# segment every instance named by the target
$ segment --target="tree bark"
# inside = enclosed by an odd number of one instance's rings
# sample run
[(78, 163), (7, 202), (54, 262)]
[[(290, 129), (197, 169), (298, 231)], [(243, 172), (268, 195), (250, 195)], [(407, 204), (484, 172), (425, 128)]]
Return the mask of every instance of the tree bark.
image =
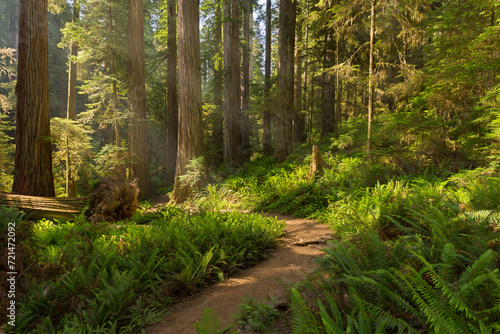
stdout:
[(293, 150), (293, 124), (294, 90), (294, 58), (295, 36), (296, 6), (296, 0), (280, 0), (280, 8), (278, 54), (279, 61), (278, 64), (278, 106), (276, 123), (275, 156), (278, 160), (284, 160)]
[(372, 126), (374, 99), (374, 85), (373, 62), (374, 34), (375, 18), (375, 10), (376, 0), (371, 0), (371, 5), (370, 28), (370, 37), (369, 60), (369, 71), (368, 94), (368, 118), (367, 141), (367, 153), (369, 158), (371, 154), (372, 145), (371, 141), (372, 137)]
[(331, 78), (327, 70), (330, 66), (330, 56), (328, 48), (330, 37), (328, 31), (325, 35), (323, 54), (323, 65), (322, 92), (321, 125), (321, 136), (326, 136), (334, 131), (335, 117), (335, 106), (334, 102), (335, 96), (335, 92)]
[[(77, 63), (70, 60), (69, 64), (68, 79), (68, 88), (67, 111), (67, 118), (71, 120), (76, 120), (76, 87), (77, 67)], [(77, 184), (75, 176), (72, 175), (71, 164), (68, 153), (67, 169), (66, 182), (66, 192), (69, 197), (77, 197)], [(73, 4), (73, 22), (77, 22), (79, 19), (80, 0), (75, 0)], [(76, 57), (78, 54), (78, 43), (76, 42), (71, 45), (70, 51), (70, 57)]]
[(337, 67), (336, 76), (336, 112), (335, 123), (336, 121), (335, 128), (335, 137), (338, 138), (339, 136), (341, 120), (341, 103), (342, 85), (340, 75), (340, 71), (339, 67), (341, 58), (341, 42), (340, 33), (338, 33), (336, 41), (336, 63)]
[(52, 161), (50, 136), (48, 52), (48, 0), (42, 0), (32, 1), (28, 0), (22, 0), (20, 6), (18, 58), (18, 79), (16, 87), (17, 106), (16, 117), (16, 151), (14, 175), (13, 192), (18, 194), (51, 197), (55, 196), (52, 168)]
[(129, 151), (131, 158), (129, 177), (131, 180), (138, 179), (138, 185), (141, 191), (140, 197), (144, 199), (150, 198), (150, 181), (148, 159), (147, 131), (145, 101), (144, 45), (143, 20), (143, 11), (142, 0), (129, 0), (128, 5), (128, 11), (129, 77), (129, 87), (128, 91), (129, 107), (132, 114), (129, 124)]
[(305, 131), (305, 127), (304, 116), (303, 112), (304, 107), (303, 103), (304, 101), (302, 89), (303, 64), (302, 53), (303, 46), (302, 29), (302, 20), (297, 22), (296, 33), (296, 38), (295, 65), (295, 97), (294, 120), (294, 143), (297, 144), (303, 143), (303, 135)]
[(228, 163), (229, 167), (236, 168), (242, 165), (241, 125), (240, 124), (241, 102), (240, 69), (239, 34), (239, 0), (224, 0), (224, 62), (225, 74), (224, 97), (223, 107), (224, 109), (224, 134), (225, 138), (224, 161)]
[(224, 120), (222, 108), (223, 104), (223, 62), (222, 57), (223, 53), (222, 48), (222, 14), (221, 1), (216, 1), (215, 13), (214, 40), (215, 48), (214, 71), (214, 89), (213, 102), (216, 107), (216, 118), (214, 123), (213, 136), (214, 144), (216, 145), (217, 153), (215, 157), (216, 163), (219, 164), (223, 162), (224, 140)]
[(250, 51), (251, 53), (250, 44), (250, 17), (252, 14), (252, 7), (250, 1), (244, 1), (243, 15), (242, 48), (241, 84), (241, 124), (242, 146), (242, 160), (245, 161), (249, 160), (251, 155), (250, 144), (250, 139), (249, 116), (248, 117), (250, 94)]
[(272, 155), (272, 150), (271, 113), (270, 88), (271, 88), (271, 23), (272, 16), (271, 7), (271, 0), (267, 0), (266, 7), (266, 35), (265, 58), (265, 75), (264, 98), (263, 128), (263, 147), (264, 155)]
[(183, 202), (192, 192), (192, 185), (182, 182), (179, 177), (186, 174), (186, 167), (190, 160), (202, 156), (204, 151), (202, 107), (200, 55), (199, 22), (199, 7), (197, 1), (187, 0), (178, 0), (178, 19), (177, 21), (179, 44), (179, 133), (176, 175), (172, 200), (176, 202)]
[(176, 0), (168, 0), (168, 39), (167, 46), (168, 50), (167, 93), (167, 130), (165, 165), (166, 171), (165, 176), (167, 185), (173, 185), (175, 182), (175, 176), (177, 155), (178, 137), (178, 103), (177, 80), (177, 61), (176, 20)]

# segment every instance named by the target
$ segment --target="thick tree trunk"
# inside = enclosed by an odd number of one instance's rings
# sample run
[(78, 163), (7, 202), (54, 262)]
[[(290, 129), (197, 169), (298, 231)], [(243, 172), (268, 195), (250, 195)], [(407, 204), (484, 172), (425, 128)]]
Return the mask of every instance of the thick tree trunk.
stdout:
[(179, 44), (179, 136), (176, 175), (172, 200), (176, 202), (182, 202), (191, 194), (193, 185), (180, 180), (179, 177), (186, 174), (187, 169), (186, 167), (190, 160), (202, 156), (204, 151), (202, 107), (200, 55), (199, 22), (199, 7), (197, 1), (187, 0), (178, 0), (178, 19), (177, 21)]
[[(68, 77), (68, 88), (67, 111), (67, 118), (71, 120), (76, 120), (76, 87), (77, 67), (77, 63), (70, 60), (69, 66)], [(66, 192), (69, 197), (77, 197), (77, 184), (75, 176), (72, 173), (71, 163), (69, 157), (69, 153), (68, 151), (66, 182)], [(79, 14), (80, 4), (79, 0), (75, 0), (73, 4), (73, 22), (77, 22), (79, 19)], [(70, 57), (76, 57), (78, 53), (78, 43), (74, 42), (72, 45), (70, 51)]]
[(284, 160), (293, 150), (293, 131), (294, 87), (294, 58), (295, 36), (296, 6), (296, 0), (280, 0), (280, 8), (278, 53), (279, 57), (278, 66), (278, 107), (276, 121), (275, 157), (280, 160)]
[(242, 55), (241, 78), (242, 79), (241, 86), (241, 124), (242, 146), (242, 158), (244, 162), (250, 159), (251, 152), (250, 147), (250, 129), (248, 111), (249, 111), (250, 89), (250, 51), (251, 53), (250, 44), (250, 17), (252, 14), (252, 7), (250, 1), (245, 1), (243, 11), (244, 17), (243, 21)]
[(129, 0), (128, 7), (129, 75), (129, 87), (128, 91), (129, 105), (132, 116), (129, 122), (129, 152), (131, 157), (130, 172), (129, 177), (131, 180), (138, 179), (138, 185), (140, 189), (140, 197), (144, 199), (150, 198), (150, 181), (148, 159), (147, 131), (145, 101), (144, 45), (143, 22), (143, 11), (142, 0)]
[(224, 62), (225, 74), (224, 97), (224, 136), (225, 138), (224, 161), (228, 163), (229, 167), (234, 168), (238, 167), (242, 165), (242, 152), (240, 119), (241, 105), (240, 66), (239, 37), (239, 0), (224, 0), (224, 15), (225, 19), (224, 26)]
[(370, 37), (369, 60), (369, 71), (368, 94), (368, 118), (367, 141), (367, 153), (370, 158), (372, 146), (371, 140), (372, 138), (372, 126), (374, 99), (374, 84), (373, 61), (374, 35), (375, 15), (375, 10), (376, 0), (371, 0), (371, 5), (370, 28)]
[(176, 20), (176, 0), (168, 0), (168, 61), (167, 84), (167, 130), (165, 165), (166, 171), (165, 176), (167, 185), (173, 185), (175, 182), (175, 176), (177, 155), (178, 137), (178, 103), (177, 80), (177, 61)]
[(263, 127), (263, 147), (264, 155), (272, 155), (272, 150), (271, 113), (270, 88), (271, 88), (271, 21), (272, 16), (271, 7), (271, 0), (267, 0), (266, 7), (266, 35), (265, 58), (265, 76), (264, 99)]
[(16, 87), (17, 106), (16, 117), (16, 151), (14, 175), (13, 192), (26, 195), (55, 197), (52, 169), (52, 161), (50, 135), (49, 106), (48, 43), (48, 4), (47, 0), (32, 1), (28, 0), (22, 0), (20, 8), (18, 59), (18, 79)]
[(216, 117), (214, 122), (213, 135), (213, 139), (217, 152), (215, 158), (217, 164), (223, 163), (224, 139), (224, 120), (222, 108), (223, 104), (223, 64), (222, 57), (223, 53), (222, 46), (222, 10), (220, 1), (217, 1), (215, 9), (215, 26), (214, 37), (215, 51), (216, 55), (214, 61), (214, 89), (213, 102), (216, 107)]

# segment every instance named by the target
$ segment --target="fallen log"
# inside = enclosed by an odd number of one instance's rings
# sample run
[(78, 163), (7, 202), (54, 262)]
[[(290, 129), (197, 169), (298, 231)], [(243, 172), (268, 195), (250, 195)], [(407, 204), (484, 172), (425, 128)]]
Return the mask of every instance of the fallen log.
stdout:
[(11, 207), (16, 207), (27, 214), (29, 219), (43, 219), (41, 218), (54, 219), (71, 220), (82, 213), (83, 209), (89, 204), (90, 197), (68, 198), (54, 198), (22, 195), (0, 192), (0, 205), (3, 205)]

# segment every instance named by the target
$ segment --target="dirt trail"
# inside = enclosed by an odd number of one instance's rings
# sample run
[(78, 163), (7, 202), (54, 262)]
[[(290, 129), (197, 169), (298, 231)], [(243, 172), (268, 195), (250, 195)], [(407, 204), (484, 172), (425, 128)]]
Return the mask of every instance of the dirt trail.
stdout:
[(269, 256), (267, 260), (249, 269), (243, 271), (236, 276), (222, 283), (208, 289), (204, 292), (174, 306), (174, 311), (169, 314), (159, 323), (149, 327), (146, 331), (149, 334), (185, 334), (196, 333), (192, 325), (202, 319), (205, 308), (210, 308), (214, 309), (216, 316), (221, 318), (223, 328), (234, 322), (232, 315), (238, 313), (238, 305), (243, 301), (242, 297), (252, 296), (259, 302), (267, 296), (275, 297), (279, 303), (286, 301), (286, 285), (303, 280), (307, 273), (311, 273), (316, 267), (312, 260), (323, 255), (322, 249), (325, 245), (317, 241), (321, 238), (331, 238), (332, 230), (328, 226), (309, 220), (277, 215), (266, 215), (286, 220), (286, 234), (281, 239), (280, 244)]

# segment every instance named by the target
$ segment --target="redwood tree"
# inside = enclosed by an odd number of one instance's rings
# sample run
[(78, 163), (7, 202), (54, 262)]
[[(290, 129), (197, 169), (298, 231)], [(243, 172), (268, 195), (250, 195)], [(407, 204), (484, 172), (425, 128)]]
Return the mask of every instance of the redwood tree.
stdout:
[(176, 0), (168, 0), (168, 40), (167, 44), (168, 52), (167, 90), (167, 130), (165, 164), (166, 171), (165, 176), (167, 185), (174, 185), (176, 168), (178, 137), (178, 103), (177, 80), (177, 66), (176, 15)]
[[(76, 120), (76, 87), (77, 67), (77, 63), (70, 58), (69, 64), (68, 79), (68, 88), (67, 111), (67, 118), (71, 120)], [(77, 197), (77, 184), (75, 176), (72, 175), (72, 169), (70, 165), (70, 160), (68, 156), (67, 166), (66, 185), (66, 192), (69, 197)], [(73, 4), (73, 22), (77, 22), (79, 19), (80, 0), (75, 0)], [(70, 51), (70, 57), (76, 57), (78, 53), (78, 43), (74, 42), (71, 46)]]
[(264, 98), (263, 128), (263, 150), (265, 155), (271, 155), (272, 151), (272, 143), (271, 120), (271, 103), (270, 99), (271, 79), (271, 21), (272, 17), (271, 4), (271, 0), (267, 0), (266, 5), (266, 32), (265, 55), (265, 75)]
[(150, 198), (150, 181), (148, 161), (147, 128), (146, 119), (145, 98), (146, 94), (145, 89), (144, 50), (143, 17), (143, 9), (142, 0), (129, 0), (128, 6), (129, 60), (129, 87), (128, 91), (129, 107), (132, 114), (129, 123), (129, 151), (132, 161), (130, 165), (130, 172), (129, 176), (132, 180), (137, 179), (141, 194), (141, 198)]
[(50, 135), (49, 110), (48, 35), (48, 0), (21, 0), (20, 6), (18, 60), (18, 79), (16, 87), (17, 106), (16, 115), (16, 154), (13, 187), (12, 191), (18, 194), (55, 197), (52, 169), (52, 163)]
[(276, 116), (276, 125), (275, 154), (276, 158), (283, 160), (293, 151), (293, 126), (294, 104), (294, 57), (296, 14), (296, 0), (280, 0), (279, 19), (278, 65), (278, 108)]
[(201, 81), (199, 23), (199, 6), (197, 1), (187, 0), (178, 0), (178, 12), (177, 23), (179, 44), (179, 138), (178, 145), (177, 164), (174, 188), (172, 195), (172, 200), (176, 202), (183, 202), (190, 194), (194, 185), (183, 181), (179, 178), (187, 173), (187, 164), (193, 159), (200, 157), (204, 154)]
[(242, 162), (242, 146), (240, 121), (241, 103), (240, 69), (239, 32), (239, 0), (224, 0), (224, 28), (224, 65), (225, 73), (224, 96), (223, 106), (224, 112), (224, 160), (232, 168), (241, 166)]

